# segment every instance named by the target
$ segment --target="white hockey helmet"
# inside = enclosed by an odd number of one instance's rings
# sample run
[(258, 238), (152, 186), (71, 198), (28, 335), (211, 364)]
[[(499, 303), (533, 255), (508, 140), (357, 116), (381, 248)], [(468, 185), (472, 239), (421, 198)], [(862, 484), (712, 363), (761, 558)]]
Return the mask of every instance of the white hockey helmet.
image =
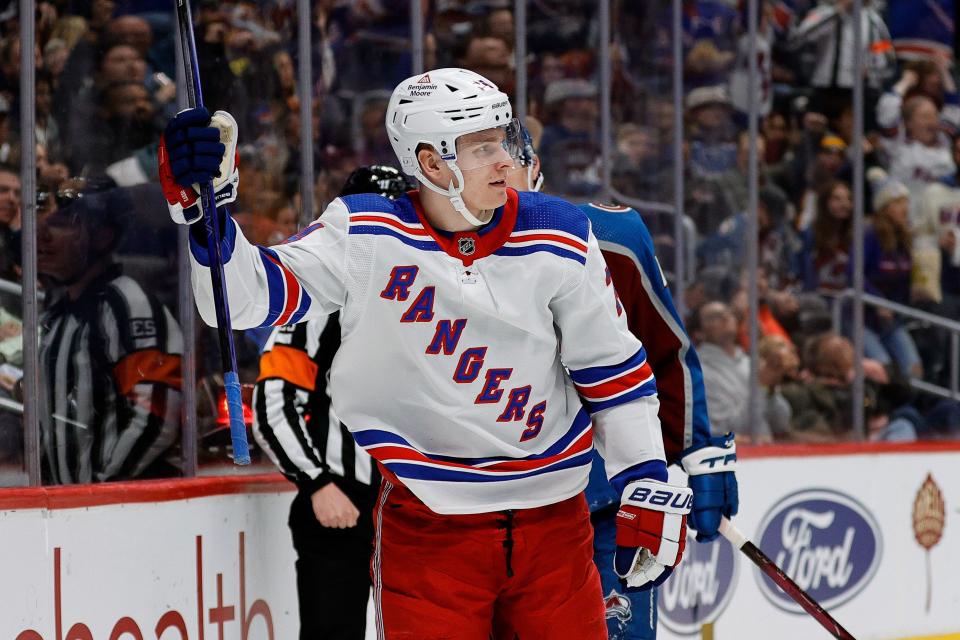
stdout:
[[(415, 177), (428, 188), (449, 197), (455, 209), (470, 223), (477, 226), (483, 224), (466, 207), (461, 198), (464, 182), (461, 170), (477, 168), (507, 159), (515, 160), (520, 157), (523, 145), (518, 121), (514, 117), (509, 97), (483, 76), (468, 70), (445, 67), (403, 80), (394, 90), (387, 109), (386, 127), (391, 144), (405, 173)], [(447, 163), (455, 177), (446, 189), (437, 186), (423, 175), (417, 157), (417, 148), (423, 144), (431, 145)], [(492, 153), (489, 146), (468, 152), (457, 148), (456, 140), (462, 135), (498, 128), (503, 129), (502, 153), (499, 146)]]

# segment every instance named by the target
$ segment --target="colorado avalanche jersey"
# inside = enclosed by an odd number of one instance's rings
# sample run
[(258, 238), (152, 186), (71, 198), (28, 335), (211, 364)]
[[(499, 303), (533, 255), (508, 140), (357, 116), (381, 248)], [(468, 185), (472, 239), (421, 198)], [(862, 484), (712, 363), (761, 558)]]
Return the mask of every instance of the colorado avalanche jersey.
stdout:
[[(506, 203), (480, 231), (445, 234), (427, 224), (416, 191), (395, 201), (371, 194), (336, 198), (317, 221), (283, 244), (268, 248), (249, 245), (233, 222), (228, 225), (222, 245), (232, 321), (237, 328), (294, 323), (341, 309), (342, 343), (332, 366), (331, 383), (334, 412), (348, 425), (358, 443), (432, 510), (439, 513), (475, 513), (548, 505), (577, 494), (586, 486), (595, 441), (611, 477), (643, 464), (664, 464), (655, 382), (643, 346), (628, 329), (586, 215), (575, 206), (553, 197), (509, 190)], [(202, 317), (212, 325), (215, 319), (205, 248), (191, 239), (194, 290)]]
[[(608, 277), (618, 293), (618, 309), (625, 312), (630, 330), (644, 341), (649, 364), (656, 378), (660, 405), (659, 411), (667, 462), (679, 462), (681, 452), (692, 445), (701, 443), (711, 436), (701, 365), (676, 309), (655, 253), (653, 240), (639, 213), (631, 208), (584, 203), (581, 208), (590, 219), (592, 228), (608, 267)], [(610, 487), (603, 469), (603, 461), (598, 459), (595, 463), (587, 491), (587, 497), (592, 511), (619, 502), (619, 495)]]

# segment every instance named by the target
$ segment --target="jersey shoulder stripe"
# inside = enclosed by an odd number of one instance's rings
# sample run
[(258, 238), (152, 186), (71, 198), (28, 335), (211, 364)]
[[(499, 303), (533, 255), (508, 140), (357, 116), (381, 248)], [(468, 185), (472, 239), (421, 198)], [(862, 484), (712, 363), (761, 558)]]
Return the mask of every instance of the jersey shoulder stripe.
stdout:
[(558, 198), (531, 192), (519, 192), (517, 219), (512, 232), (501, 247), (494, 253), (498, 255), (514, 256), (527, 255), (539, 252), (545, 252), (586, 264), (587, 242), (589, 234), (589, 222), (586, 216), (575, 206)]
[(588, 239), (589, 229), (589, 220), (585, 213), (578, 207), (562, 199), (535, 192), (518, 192), (519, 198), (517, 218), (511, 238), (514, 234), (534, 230), (538, 230), (544, 233), (561, 233), (585, 243)]

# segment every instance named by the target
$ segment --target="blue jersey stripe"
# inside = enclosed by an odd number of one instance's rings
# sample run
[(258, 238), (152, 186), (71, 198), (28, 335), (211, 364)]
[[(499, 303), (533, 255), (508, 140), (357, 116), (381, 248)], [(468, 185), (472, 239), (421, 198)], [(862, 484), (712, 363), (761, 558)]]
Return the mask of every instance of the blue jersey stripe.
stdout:
[(523, 247), (502, 247), (494, 252), (494, 255), (507, 256), (517, 256), (528, 255), (539, 252), (544, 252), (549, 253), (576, 261), (582, 265), (585, 265), (586, 261), (585, 257), (575, 252), (571, 251), (552, 245), (532, 245)]
[(385, 466), (399, 477), (419, 480), (457, 482), (501, 482), (522, 479), (566, 469), (589, 465), (592, 460), (592, 449), (567, 459), (556, 463), (548, 467), (514, 474), (482, 474), (475, 471), (461, 469), (439, 468), (404, 462), (392, 463), (386, 463)]
[(309, 309), (311, 304), (312, 300), (305, 288), (301, 285), (301, 301), (299, 307), (292, 316), (288, 324), (295, 324), (301, 321)]
[(657, 391), (655, 380), (650, 380), (644, 384), (618, 397), (598, 402), (592, 402), (584, 398), (582, 400), (589, 411), (592, 414), (644, 397), (655, 395)]
[(395, 238), (407, 245), (420, 250), (429, 251), (441, 251), (442, 249), (431, 239), (424, 241), (414, 240), (400, 233), (388, 228), (377, 226), (359, 224), (351, 227), (349, 233), (352, 235), (383, 235)]
[(536, 192), (518, 192), (518, 208), (521, 213), (518, 217), (514, 228), (514, 232), (539, 230), (545, 232), (552, 230), (562, 231), (578, 238), (586, 244), (589, 231), (589, 222), (587, 216), (579, 207), (559, 198)]
[[(465, 458), (450, 456), (436, 455), (420, 452), (431, 460), (474, 466), (491, 463), (522, 460), (527, 461), (542, 459), (557, 455), (565, 449), (582, 435), (591, 425), (589, 416), (585, 410), (581, 409), (576, 416), (569, 430), (542, 453), (530, 455), (523, 458), (518, 458), (503, 456), (480, 458)], [(377, 445), (392, 444), (417, 449), (401, 436), (392, 432), (378, 429), (367, 429), (353, 432), (354, 438), (359, 445), (364, 448)]]
[(635, 354), (625, 361), (617, 365), (592, 367), (578, 370), (570, 370), (570, 375), (573, 381), (580, 385), (590, 385), (605, 380), (614, 378), (641, 365), (646, 359), (646, 349), (642, 346)]
[(272, 326), (282, 313), (286, 305), (286, 297), (284, 277), (279, 267), (266, 256), (270, 256), (278, 260), (276, 253), (269, 249), (257, 246), (257, 248), (261, 254), (260, 259), (266, 270), (269, 298), (269, 309), (266, 317), (260, 326)]

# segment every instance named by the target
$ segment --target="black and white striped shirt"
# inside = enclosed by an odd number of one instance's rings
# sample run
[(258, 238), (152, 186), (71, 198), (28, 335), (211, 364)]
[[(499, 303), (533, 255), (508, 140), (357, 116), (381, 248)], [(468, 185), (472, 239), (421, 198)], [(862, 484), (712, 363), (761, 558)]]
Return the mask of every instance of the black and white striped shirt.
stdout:
[(365, 485), (380, 486), (380, 476), (369, 455), (357, 445), (350, 433), (332, 411), (328, 386), (330, 367), (340, 343), (340, 327), (337, 313), (304, 323), (277, 328), (269, 338), (260, 362), (260, 372), (254, 394), (254, 433), (256, 440), (286, 477), (297, 484), (301, 490), (311, 493), (330, 482), (334, 475)]
[(76, 301), (63, 296), (44, 313), (41, 320), (40, 369), (40, 418), (44, 463), (44, 482), (58, 484), (99, 482), (134, 478), (143, 474), (176, 440), (180, 425), (183, 335), (169, 310), (116, 267), (90, 285)]

